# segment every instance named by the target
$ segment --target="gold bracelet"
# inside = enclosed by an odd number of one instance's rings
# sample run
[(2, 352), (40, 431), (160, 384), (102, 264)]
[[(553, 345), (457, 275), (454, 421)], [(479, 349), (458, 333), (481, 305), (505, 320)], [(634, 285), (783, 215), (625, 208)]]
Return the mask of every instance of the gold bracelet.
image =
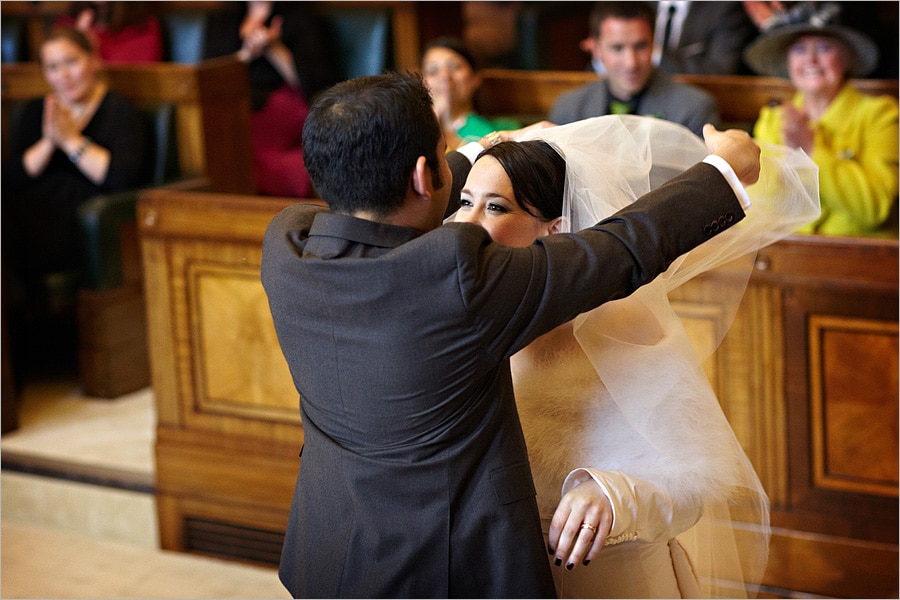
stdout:
[(492, 147), (503, 141), (501, 137), (499, 132), (494, 131), (484, 136), (488, 143), (488, 148)]

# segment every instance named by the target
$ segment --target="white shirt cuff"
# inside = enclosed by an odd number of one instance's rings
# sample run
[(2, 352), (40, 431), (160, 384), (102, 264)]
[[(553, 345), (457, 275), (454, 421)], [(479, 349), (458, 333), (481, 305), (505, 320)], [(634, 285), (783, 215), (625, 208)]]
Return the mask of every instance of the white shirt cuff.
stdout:
[(731, 187), (741, 203), (745, 211), (749, 209), (751, 205), (751, 201), (744, 187), (728, 162), (718, 155), (710, 154), (702, 161), (717, 168), (722, 174)]
[(470, 142), (457, 149), (457, 151), (465, 156), (469, 159), (470, 163), (474, 163), (474, 162), (477, 157), (484, 149), (482, 145), (478, 142)]

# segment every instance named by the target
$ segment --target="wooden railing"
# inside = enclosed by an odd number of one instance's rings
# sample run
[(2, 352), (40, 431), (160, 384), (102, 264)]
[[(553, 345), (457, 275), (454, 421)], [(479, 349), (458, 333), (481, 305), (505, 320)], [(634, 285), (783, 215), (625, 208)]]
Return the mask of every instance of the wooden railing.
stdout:
[[(483, 81), (476, 97), (476, 109), (486, 115), (513, 115), (527, 123), (547, 118), (554, 103), (561, 94), (598, 79), (595, 73), (584, 71), (534, 71), (499, 69), (484, 69), (481, 73)], [(760, 108), (771, 102), (781, 102), (793, 95), (793, 89), (788, 80), (771, 77), (748, 76), (675, 75), (674, 80), (695, 85), (706, 90), (715, 97), (723, 122), (729, 125), (749, 129), (758, 117)], [(851, 81), (858, 90), (871, 95), (898, 95), (898, 80), (855, 79)]]

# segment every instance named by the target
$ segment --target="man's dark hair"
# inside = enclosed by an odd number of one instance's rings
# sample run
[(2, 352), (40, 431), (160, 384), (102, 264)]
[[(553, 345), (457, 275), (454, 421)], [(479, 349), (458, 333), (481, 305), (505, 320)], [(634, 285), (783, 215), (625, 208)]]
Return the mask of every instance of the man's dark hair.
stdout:
[(590, 37), (599, 37), (601, 23), (609, 18), (628, 19), (641, 19), (647, 22), (652, 32), (655, 28), (656, 14), (650, 3), (641, 1), (637, 2), (625, 1), (611, 1), (607, 2), (596, 2), (591, 11), (589, 19)]
[(503, 142), (483, 151), (476, 160), (480, 160), (483, 156), (492, 156), (500, 163), (510, 180), (516, 201), (522, 209), (532, 216), (546, 222), (562, 215), (562, 209), (565, 185), (566, 164), (565, 159), (547, 142), (540, 139), (520, 142)]
[(432, 173), (434, 187), (439, 188), (445, 184), (441, 179), (436, 147), (442, 133), (433, 109), (431, 97), (419, 73), (387, 73), (380, 75), (360, 77), (339, 83), (322, 93), (310, 109), (303, 130), (304, 162), (315, 188), (332, 211), (346, 213), (365, 210), (380, 218), (397, 211), (402, 205), (412, 171), (419, 156), (424, 156)]

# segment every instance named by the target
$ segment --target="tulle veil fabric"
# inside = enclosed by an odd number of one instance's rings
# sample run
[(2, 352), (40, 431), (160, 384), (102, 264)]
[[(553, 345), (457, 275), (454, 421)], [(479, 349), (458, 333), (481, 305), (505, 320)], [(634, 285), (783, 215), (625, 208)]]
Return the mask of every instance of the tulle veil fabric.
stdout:
[[(677, 537), (686, 548), (705, 597), (754, 596), (767, 565), (770, 530), (768, 496), (722, 410), (702, 366), (727, 331), (726, 326), (712, 343), (693, 340), (670, 304), (668, 293), (700, 274), (720, 268), (728, 268), (728, 285), (717, 286), (717, 301), (729, 326), (742, 297), (758, 250), (785, 237), (820, 214), (817, 167), (802, 151), (776, 146), (762, 146), (760, 181), (747, 188), (752, 204), (744, 220), (678, 259), (666, 272), (627, 298), (608, 303), (575, 319), (575, 337), (632, 429), (653, 446), (655, 453), (636, 457), (623, 448), (621, 456), (603, 456), (621, 470), (657, 484), (682, 500), (702, 503), (703, 515), (696, 525)], [(532, 132), (527, 139), (544, 139), (566, 158), (567, 170), (563, 215), (571, 232), (591, 226), (703, 159), (709, 153), (704, 142), (683, 126), (651, 117), (605, 116)], [(593, 435), (604, 436), (602, 423)]]

